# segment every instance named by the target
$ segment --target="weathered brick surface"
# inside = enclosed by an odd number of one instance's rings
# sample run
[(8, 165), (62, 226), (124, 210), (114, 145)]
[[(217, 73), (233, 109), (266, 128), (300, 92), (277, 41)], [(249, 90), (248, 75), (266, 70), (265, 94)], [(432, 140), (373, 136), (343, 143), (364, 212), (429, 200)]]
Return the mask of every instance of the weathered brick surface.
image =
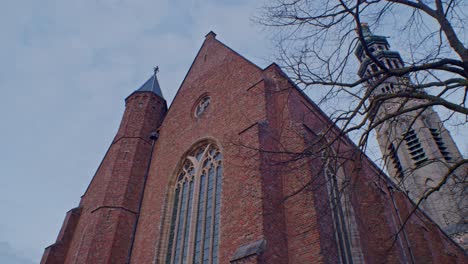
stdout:
[(70, 246), (70, 244), (73, 238), (75, 231), (81, 212), (81, 208), (74, 208), (67, 212), (64, 222), (57, 238), (57, 242), (50, 246), (46, 248), (42, 258), (41, 263), (48, 263), (52, 264), (59, 263), (63, 263)]
[[(199, 140), (209, 140), (218, 145), (223, 154), (223, 170), (220, 248), (220, 263), (228, 263), (238, 246), (263, 238), (263, 218), (262, 211), (263, 199), (261, 189), (262, 182), (259, 164), (260, 154), (254, 150), (259, 148), (259, 128), (256, 123), (265, 119), (265, 104), (263, 83), (259, 83), (262, 76), (262, 70), (234, 53), (216, 40), (209, 36), (200, 50), (192, 67), (171, 106), (160, 130), (160, 137), (155, 147), (155, 152), (149, 177), (136, 239), (132, 263), (150, 263), (162, 256), (167, 249), (163, 231), (167, 228), (169, 219), (164, 218), (167, 209), (165, 205), (170, 197), (181, 157)], [(194, 117), (194, 108), (200, 97), (205, 94), (210, 95), (212, 99), (209, 107), (200, 119)], [(254, 149), (240, 148), (237, 144), (246, 145)]]
[[(46, 249), (42, 263), (58, 263), (51, 260), (66, 256), (66, 263), (125, 263), (136, 217), (143, 179), (151, 149), (148, 134), (159, 126), (159, 138), (155, 143), (133, 249), (131, 263), (163, 263), (166, 252), (174, 186), (182, 157), (202, 141), (218, 145), (223, 155), (223, 171), (219, 263), (229, 263), (239, 246), (263, 239), (267, 245), (261, 254), (240, 260), (236, 263), (300, 264), (309, 263), (339, 263), (339, 255), (324, 172), (324, 165), (320, 154), (321, 148), (328, 140), (340, 155), (341, 169), (346, 178), (348, 206), (352, 207), (355, 217), (354, 243), (366, 263), (408, 263), (412, 254), (417, 263), (466, 263), (466, 255), (424, 215), (418, 212), (410, 217), (404, 230), (406, 238), (399, 230), (399, 218), (404, 219), (412, 209), (409, 199), (397, 191), (391, 193), (387, 187), (392, 183), (347, 138), (334, 141), (333, 134), (339, 135), (335, 128), (326, 140), (320, 137), (332, 125), (327, 117), (290, 82), (275, 64), (261, 70), (214, 38), (210, 33), (198, 54), (178, 93), (160, 126), (164, 113), (164, 102), (150, 94), (134, 94), (128, 98), (126, 111), (115, 140), (80, 204), (82, 212), (66, 251), (60, 248), (60, 236), (56, 246)], [(198, 101), (205, 95), (211, 96), (211, 104), (199, 118), (194, 113)], [(304, 150), (310, 154), (301, 157)]]
[[(140, 198), (142, 192), (144, 177), (148, 166), (151, 147), (150, 133), (156, 130), (165, 115), (166, 107), (164, 100), (149, 92), (136, 92), (126, 99), (126, 109), (119, 130), (87, 190), (81, 200), (79, 208), (81, 212), (79, 216), (71, 217), (68, 213), (62, 230), (65, 234), (60, 233), (55, 244), (47, 248), (41, 263), (125, 263), (129, 250)], [(68, 230), (72, 224), (74, 232)]]

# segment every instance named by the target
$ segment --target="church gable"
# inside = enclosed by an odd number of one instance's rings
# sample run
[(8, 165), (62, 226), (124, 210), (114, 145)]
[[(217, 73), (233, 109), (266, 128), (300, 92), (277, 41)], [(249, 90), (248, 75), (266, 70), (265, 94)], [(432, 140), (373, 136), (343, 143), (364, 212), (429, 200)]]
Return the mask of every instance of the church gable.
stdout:
[[(152, 261), (147, 258), (153, 255), (160, 261), (166, 260), (169, 253), (168, 248), (171, 240), (167, 225), (171, 220), (170, 211), (174, 203), (176, 178), (183, 158), (198, 143), (208, 141), (217, 146), (226, 160), (223, 170), (223, 185), (231, 187), (223, 190), (223, 201), (221, 209), (221, 238), (224, 244), (220, 253), (220, 259), (227, 260), (242, 242), (234, 242), (230, 245), (231, 237), (242, 237), (242, 234), (249, 234), (259, 239), (262, 228), (261, 221), (252, 218), (243, 230), (236, 228), (245, 220), (242, 216), (246, 207), (238, 207), (235, 201), (241, 201), (252, 206), (251, 212), (261, 211), (260, 199), (244, 188), (244, 184), (251, 186), (259, 186), (259, 173), (245, 166), (245, 161), (239, 157), (238, 147), (232, 147), (232, 143), (236, 143), (239, 138), (246, 137), (243, 142), (251, 146), (258, 147), (258, 131), (255, 124), (266, 118), (266, 102), (262, 76), (262, 70), (214, 38), (214, 34), (210, 33), (200, 49), (161, 126), (155, 147), (144, 200), (135, 243), (136, 248), (144, 247), (144, 241), (155, 241), (156, 248), (148, 255), (136, 249), (134, 257), (135, 263), (146, 263)], [(253, 167), (258, 167), (256, 158), (252, 158)], [(245, 243), (252, 242), (246, 238)], [(155, 229), (155, 223), (159, 223)]]
[(217, 39), (215, 32), (211, 32), (206, 35), (205, 40), (197, 54), (181, 86), (181, 89), (186, 82), (191, 82), (195, 79), (197, 79), (213, 71), (217, 71), (224, 70), (218, 67), (227, 66), (226, 63), (231, 64), (235, 60), (242, 64), (236, 65), (243, 67), (236, 69), (240, 71), (245, 70), (251, 71), (254, 70), (261, 71), (262, 69)]
[[(161, 138), (167, 133), (177, 132), (179, 136), (185, 135), (193, 137), (197, 130), (210, 127), (216, 127), (223, 124), (228, 126), (234, 124), (247, 126), (256, 121), (265, 117), (265, 102), (263, 89), (251, 89), (262, 86), (262, 70), (216, 39), (214, 33), (210, 32), (207, 36), (172, 103), (161, 127)], [(203, 113), (197, 114), (200, 109), (203, 109)], [(200, 138), (204, 133), (199, 133)]]

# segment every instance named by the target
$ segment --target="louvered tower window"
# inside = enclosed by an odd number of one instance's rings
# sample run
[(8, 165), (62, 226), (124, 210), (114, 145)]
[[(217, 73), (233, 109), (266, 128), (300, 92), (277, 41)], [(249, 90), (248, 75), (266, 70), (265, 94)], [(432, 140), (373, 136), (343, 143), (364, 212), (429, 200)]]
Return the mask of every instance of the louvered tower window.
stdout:
[(450, 161), (452, 160), (452, 156), (451, 158), (450, 153), (447, 149), (443, 140), (441, 136), (440, 130), (435, 128), (430, 128), (430, 131), (433, 138), (437, 145), (439, 150), (446, 161)]
[(415, 165), (419, 166), (420, 165), (424, 162), (428, 160), (425, 153), (421, 143), (414, 130), (415, 129), (411, 129), (405, 134), (404, 138), (410, 155)]
[(387, 85), (384, 85), (381, 89), (382, 93), (395, 93), (395, 88), (394, 84), (391, 83)]
[(175, 187), (167, 252), (166, 259), (166, 264), (184, 264), (188, 263), (209, 264), (214, 264), (218, 263), (218, 253), (220, 221), (221, 189), (222, 167), (222, 156), (219, 150), (212, 144), (206, 144), (192, 152), (185, 158), (183, 167), (178, 175), (178, 179)]
[(393, 144), (394, 143), (391, 143), (388, 148), (389, 153), (388, 155), (389, 157), (387, 158), (391, 159), (391, 160), (396, 171), (396, 176), (400, 177), (401, 179), (403, 176), (403, 171), (400, 160), (399, 160), (396, 149)]

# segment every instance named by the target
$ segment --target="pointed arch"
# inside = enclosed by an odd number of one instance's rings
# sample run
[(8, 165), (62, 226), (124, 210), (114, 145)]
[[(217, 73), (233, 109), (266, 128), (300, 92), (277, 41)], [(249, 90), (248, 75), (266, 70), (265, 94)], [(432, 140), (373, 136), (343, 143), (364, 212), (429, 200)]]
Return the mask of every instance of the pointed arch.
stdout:
[(351, 200), (351, 192), (350, 188), (351, 180), (349, 176), (345, 173), (342, 162), (339, 161), (339, 157), (335, 150), (331, 145), (322, 151), (323, 172), (325, 178), (333, 225), (335, 239), (338, 252), (339, 263), (347, 264), (354, 263), (364, 263), (364, 259), (361, 247), (360, 237), (358, 229), (356, 215)]
[(222, 169), (222, 154), (219, 147), (214, 142), (205, 140), (194, 145), (181, 159), (175, 178), (171, 179), (172, 183), (169, 187), (172, 197), (169, 202), (169, 207), (166, 213), (166, 218), (168, 222), (165, 232), (166, 247), (160, 248), (162, 255), (161, 262), (169, 264), (192, 263), (218, 263), (218, 251), (219, 245)]

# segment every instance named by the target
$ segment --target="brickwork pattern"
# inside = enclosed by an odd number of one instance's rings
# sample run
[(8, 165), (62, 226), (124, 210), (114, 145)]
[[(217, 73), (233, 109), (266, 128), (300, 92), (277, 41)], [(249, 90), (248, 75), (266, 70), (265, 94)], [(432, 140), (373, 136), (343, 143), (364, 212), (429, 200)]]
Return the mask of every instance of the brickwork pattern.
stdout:
[[(130, 263), (163, 263), (167, 252), (168, 234), (174, 186), (181, 163), (181, 158), (199, 144), (209, 142), (218, 146), (223, 156), (223, 169), (220, 232), (219, 263), (229, 263), (239, 247), (260, 240), (267, 241), (261, 253), (233, 262), (274, 264), (339, 263), (339, 257), (328, 195), (325, 187), (322, 158), (313, 155), (319, 153), (323, 142), (311, 148), (311, 142), (320, 142), (321, 135), (330, 128), (331, 122), (321, 110), (293, 85), (277, 65), (273, 64), (265, 69), (257, 67), (217, 40), (214, 33), (209, 33), (166, 115), (164, 102), (149, 94), (133, 94), (127, 100), (127, 109), (116, 137), (80, 204), (80, 214), (68, 214), (63, 229), (56, 244), (46, 249), (42, 263), (125, 263), (137, 213), (144, 173), (152, 147), (146, 136), (159, 126), (159, 137), (154, 146)], [(349, 181), (349, 204), (356, 216), (353, 242), (354, 249), (362, 253), (362, 263), (406, 263), (411, 257), (423, 263), (466, 263), (467, 259), (462, 250), (422, 213), (418, 211), (409, 218), (403, 232), (399, 232), (399, 221), (411, 212), (412, 205), (408, 198), (399, 192), (389, 190), (390, 180), (346, 138), (333, 139), (333, 135), (339, 135), (339, 131), (332, 127), (330, 137), (331, 146), (340, 154), (343, 172)], [(210, 105), (198, 118), (193, 114), (200, 99), (208, 94), (211, 98)], [(300, 156), (306, 149), (311, 156)]]

